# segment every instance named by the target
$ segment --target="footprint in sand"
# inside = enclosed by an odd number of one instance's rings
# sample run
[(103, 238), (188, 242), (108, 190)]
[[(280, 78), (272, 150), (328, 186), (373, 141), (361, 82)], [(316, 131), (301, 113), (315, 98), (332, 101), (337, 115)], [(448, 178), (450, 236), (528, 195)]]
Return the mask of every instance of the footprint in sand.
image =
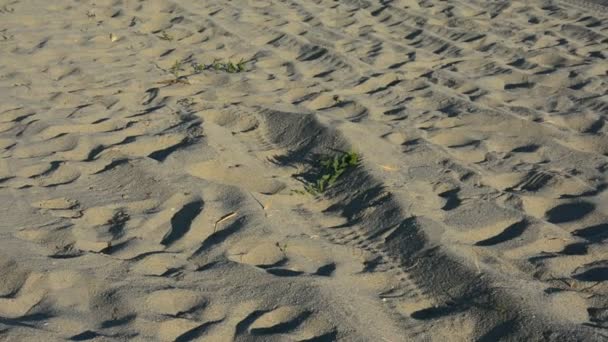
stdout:
[(254, 321), (249, 327), (249, 332), (253, 335), (261, 335), (281, 333), (297, 328), (311, 313), (298, 307), (287, 306), (283, 306), (264, 314)]
[(588, 202), (584, 202), (576, 202), (570, 203), (560, 204), (548, 210), (545, 214), (547, 221), (555, 224), (564, 223), (580, 220), (591, 213), (595, 210), (595, 204)]
[(264, 176), (264, 169), (239, 164), (227, 165), (215, 160), (203, 162), (194, 164), (187, 167), (186, 171), (192, 175), (201, 178), (214, 182), (245, 188), (249, 191), (267, 194), (275, 194), (285, 188), (285, 185), (281, 182), (272, 178), (271, 176)]
[(272, 242), (246, 241), (236, 245), (229, 252), (229, 259), (236, 262), (261, 268), (265, 270), (270, 274), (277, 276), (296, 276), (305, 274), (323, 276), (331, 276), (336, 268), (336, 262), (328, 257), (329, 252), (318, 244), (315, 240), (307, 239), (290, 239), (286, 241)]
[(49, 211), (51, 215), (56, 217), (73, 218), (78, 218), (82, 216), (82, 212), (79, 207), (80, 207), (80, 203), (76, 200), (63, 197), (60, 197), (36, 202), (32, 203), (33, 207)]
[(9, 297), (13, 295), (18, 292), (25, 282), (29, 276), (29, 272), (20, 267), (16, 261), (5, 255), (0, 254), (0, 271), (3, 275), (2, 279), (0, 282), (0, 297), (3, 298)]
[(96, 207), (85, 210), (82, 218), (75, 221), (75, 225), (72, 229), (72, 233), (76, 239), (76, 247), (83, 250), (89, 250), (99, 252), (111, 246), (114, 241), (120, 239), (124, 233), (124, 227), (129, 219), (128, 214), (120, 208), (104, 207)]
[(8, 319), (19, 319), (24, 316), (28, 315), (33, 308), (43, 300), (47, 292), (44, 282), (44, 274), (26, 272), (18, 266), (16, 262), (5, 257), (0, 257), (0, 270), (4, 274), (8, 275), (0, 284), (0, 291), (5, 294), (0, 297), (0, 317)]
[(145, 301), (147, 308), (156, 314), (172, 316), (180, 316), (185, 314), (194, 312), (196, 310), (202, 310), (207, 305), (207, 301), (199, 292), (190, 290), (180, 289), (169, 289), (152, 292), (148, 295)]

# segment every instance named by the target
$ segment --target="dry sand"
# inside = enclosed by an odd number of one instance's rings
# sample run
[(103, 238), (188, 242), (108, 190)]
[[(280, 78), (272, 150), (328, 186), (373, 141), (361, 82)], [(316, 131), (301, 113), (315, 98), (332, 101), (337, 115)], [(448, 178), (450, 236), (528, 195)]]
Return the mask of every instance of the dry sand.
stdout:
[[(608, 6), (599, 1), (367, 0), (1, 0), (0, 5), (0, 341), (174, 341), (598, 341), (608, 339), (608, 93)], [(362, 159), (321, 196), (299, 193), (319, 156), (337, 150), (358, 152)], [(211, 69), (194, 72), (192, 64), (244, 59), (245, 71), (234, 73)], [(170, 72), (176, 61), (183, 61), (178, 82)]]

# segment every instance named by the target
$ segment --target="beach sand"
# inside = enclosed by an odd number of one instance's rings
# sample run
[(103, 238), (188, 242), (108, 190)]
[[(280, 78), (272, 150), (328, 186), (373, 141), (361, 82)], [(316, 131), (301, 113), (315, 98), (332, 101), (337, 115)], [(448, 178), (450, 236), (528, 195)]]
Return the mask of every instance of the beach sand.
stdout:
[[(0, 5), (0, 341), (551, 341), (608, 341), (608, 53), (608, 6), (601, 1), (363, 0), (138, 0), (1, 0)], [(328, 178), (336, 180), (317, 193), (303, 190)], [(319, 162), (335, 158), (336, 169), (325, 169)]]

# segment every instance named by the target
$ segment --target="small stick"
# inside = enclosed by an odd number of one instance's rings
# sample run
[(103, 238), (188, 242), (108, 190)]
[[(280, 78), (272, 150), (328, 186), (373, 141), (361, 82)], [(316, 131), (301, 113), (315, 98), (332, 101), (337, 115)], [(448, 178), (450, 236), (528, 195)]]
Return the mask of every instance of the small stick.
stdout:
[(214, 227), (214, 234), (217, 230), (217, 227), (220, 223), (225, 221), (235, 216), (236, 216), (237, 212), (234, 212), (227, 214), (223, 216), (217, 221), (215, 222)]
[(249, 192), (251, 196), (260, 206), (264, 211), (265, 217), (267, 217), (266, 208), (267, 207), (263, 205), (253, 194), (254, 193)]

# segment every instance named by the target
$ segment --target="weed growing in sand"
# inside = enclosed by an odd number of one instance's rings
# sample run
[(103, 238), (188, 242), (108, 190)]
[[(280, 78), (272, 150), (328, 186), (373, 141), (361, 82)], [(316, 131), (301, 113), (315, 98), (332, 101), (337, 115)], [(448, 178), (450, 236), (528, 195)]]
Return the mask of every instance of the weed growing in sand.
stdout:
[(231, 74), (245, 71), (245, 63), (242, 59), (237, 63), (236, 64), (231, 61), (229, 61), (225, 63), (219, 61), (215, 61), (213, 64), (213, 69), (216, 70), (224, 71)]
[(359, 155), (355, 152), (344, 152), (331, 156), (325, 156), (317, 163), (320, 167), (317, 178), (313, 181), (307, 182), (304, 187), (304, 190), (309, 193), (315, 195), (322, 193), (336, 182), (342, 174), (350, 168), (357, 166), (359, 162)]
[(334, 105), (338, 106), (343, 104), (344, 102), (344, 101), (340, 96), (336, 95), (333, 96)]
[[(196, 62), (190, 63), (194, 74), (199, 74), (206, 70), (213, 69), (211, 70), (222, 71), (229, 73), (237, 73), (245, 71), (245, 66), (246, 62), (242, 59), (237, 63), (231, 61), (225, 62), (215, 59), (211, 64), (200, 64)], [(175, 77), (171, 80), (161, 81), (157, 83), (171, 85), (178, 83), (189, 84), (186, 76), (182, 76), (180, 72), (184, 71), (184, 66), (182, 61), (176, 60), (173, 66), (167, 70)]]
[(193, 71), (193, 73), (198, 74), (206, 70), (212, 70), (221, 71), (229, 73), (238, 73), (246, 71), (245, 65), (246, 63), (242, 58), (237, 64), (231, 61), (223, 62), (220, 60), (216, 59), (210, 64), (200, 64), (195, 62), (191, 64)]
[(157, 83), (161, 84), (172, 85), (178, 83), (189, 84), (188, 79), (187, 81), (186, 76), (181, 76), (180, 73), (183, 69), (183, 62), (179, 60), (176, 60), (174, 64), (168, 70), (174, 77), (174, 79), (157, 82)]
[(176, 79), (179, 79), (180, 75), (180, 71), (182, 71), (182, 62), (178, 60), (176, 60), (174, 64), (169, 70), (172, 73)]
[(222, 62), (219, 60), (214, 60), (212, 64), (209, 66), (214, 70), (219, 71), (223, 71), (229, 73), (237, 73), (245, 71), (245, 63), (242, 58), (238, 63), (235, 63), (229, 60), (228, 62)]
[(194, 62), (193, 64), (192, 62), (193, 73), (197, 74), (202, 72), (207, 69), (207, 66), (203, 64), (201, 64)]
[(162, 31), (158, 38), (163, 39), (161, 40), (172, 41), (173, 39), (173, 37), (169, 35), (166, 31)]

